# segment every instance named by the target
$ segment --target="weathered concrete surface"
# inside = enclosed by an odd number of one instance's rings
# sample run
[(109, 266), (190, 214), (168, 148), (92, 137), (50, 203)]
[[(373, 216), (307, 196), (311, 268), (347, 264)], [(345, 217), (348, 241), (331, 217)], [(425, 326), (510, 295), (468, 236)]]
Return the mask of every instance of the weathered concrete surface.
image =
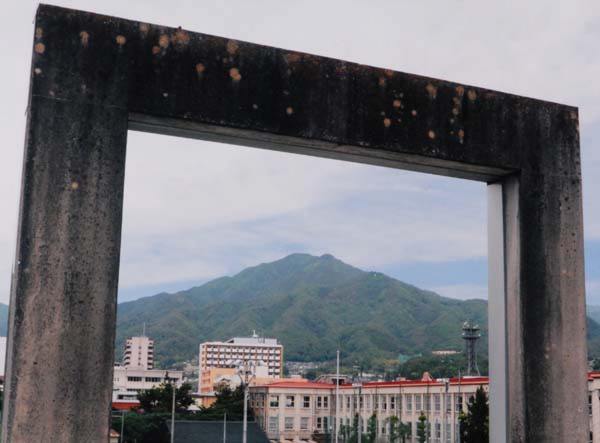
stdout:
[[(64, 398), (52, 390), (44, 398), (45, 403), (70, 402), (62, 416), (27, 416), (21, 408), (28, 408), (22, 380), (34, 380), (45, 386), (61, 379), (59, 363), (46, 375), (29, 370), (20, 343), (29, 345), (43, 335), (50, 320), (43, 314), (50, 311), (56, 320), (45, 344), (73, 363), (72, 345), (85, 347), (92, 362), (112, 358), (113, 316), (102, 321), (95, 307), (81, 312), (73, 294), (89, 294), (91, 307), (113, 303), (116, 281), (126, 115), (130, 128), (198, 138), (212, 138), (249, 145), (488, 181), (508, 181), (505, 188), (506, 259), (510, 440), (517, 442), (587, 442), (585, 318), (579, 141), (576, 108), (439, 80), (159, 26), (41, 5), (37, 15), (32, 68), (32, 99), (20, 228), (21, 237), (11, 322), (10, 399), (4, 425), (10, 430), (30, 428), (40, 435), (70, 429), (77, 441), (104, 441), (91, 435), (107, 423), (108, 412), (97, 415), (97, 426), (88, 421), (73, 422), (79, 400), (97, 395), (108, 402), (110, 380), (101, 388), (84, 385)], [(72, 205), (72, 190), (58, 190), (37, 184), (66, 181), (73, 160), (89, 178), (104, 183), (100, 189), (78, 188), (83, 199), (80, 206)], [(67, 313), (80, 311), (107, 341), (64, 333), (79, 326)], [(105, 247), (96, 248), (96, 259), (76, 260), (90, 250), (90, 239), (105, 235)], [(72, 376), (81, 377), (89, 368), (83, 364), (70, 366)], [(93, 215), (92, 202), (111, 208)], [(43, 301), (46, 311), (34, 307), (32, 300)]]
[(95, 105), (77, 104), (33, 96), (30, 106), (23, 183), (16, 271), (11, 296), (9, 338), (9, 354), (6, 378), (2, 441), (63, 443), (82, 442), (106, 442), (109, 426), (119, 261), (127, 116), (126, 111)]

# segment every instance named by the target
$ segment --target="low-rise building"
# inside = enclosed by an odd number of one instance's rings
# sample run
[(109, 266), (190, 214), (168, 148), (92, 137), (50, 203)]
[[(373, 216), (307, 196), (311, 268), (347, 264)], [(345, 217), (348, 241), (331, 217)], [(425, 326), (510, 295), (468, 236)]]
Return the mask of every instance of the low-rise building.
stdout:
[(150, 389), (166, 381), (174, 382), (178, 387), (184, 382), (183, 371), (132, 368), (121, 366), (115, 366), (113, 376), (113, 407), (120, 409), (129, 409), (138, 405), (137, 394), (143, 390)]
[[(390, 429), (391, 417), (396, 417), (410, 428), (409, 442), (416, 441), (418, 421), (422, 411), (427, 418), (431, 443), (455, 442), (459, 412), (466, 410), (466, 404), (480, 385), (487, 391), (488, 377), (475, 377), (445, 380), (435, 380), (429, 377), (414, 381), (404, 380), (389, 382), (370, 382), (357, 385), (346, 384), (339, 387), (339, 408), (337, 412), (340, 428), (340, 441), (346, 441), (347, 430), (351, 428), (355, 414), (359, 416), (362, 429), (366, 432), (368, 419), (376, 414), (378, 441), (387, 441)], [(251, 387), (251, 404), (256, 418), (271, 440), (310, 440), (322, 434), (332, 433), (336, 423), (336, 385), (327, 383), (299, 383), (278, 382), (267, 385)]]

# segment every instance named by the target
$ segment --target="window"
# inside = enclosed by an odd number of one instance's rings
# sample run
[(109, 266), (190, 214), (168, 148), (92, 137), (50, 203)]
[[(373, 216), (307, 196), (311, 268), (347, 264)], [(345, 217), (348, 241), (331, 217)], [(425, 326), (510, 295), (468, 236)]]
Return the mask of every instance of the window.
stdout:
[(293, 430), (294, 428), (294, 417), (285, 417), (285, 430)]
[(441, 410), (441, 399), (440, 394), (434, 394), (434, 411), (436, 412), (440, 412)]
[(395, 410), (396, 406), (396, 400), (395, 396), (391, 396), (390, 399), (390, 408), (391, 410)]
[(374, 400), (374, 409), (378, 410), (379, 408), (379, 396), (377, 395), (375, 395), (373, 396)]
[(329, 397), (325, 396), (317, 396), (317, 408), (328, 408), (329, 406)]
[(275, 395), (271, 395), (270, 398), (270, 407), (274, 408), (279, 407), (279, 396)]
[(269, 417), (268, 428), (268, 429), (270, 432), (274, 432), (278, 431), (279, 426), (278, 425), (278, 417)]
[(160, 383), (162, 380), (162, 378), (160, 377), (146, 377), (145, 380), (147, 382)]
[(317, 396), (317, 408), (321, 408), (322, 406), (322, 398), (321, 396)]
[(463, 397), (460, 395), (459, 394), (456, 398), (456, 412), (459, 412), (463, 410)]
[(303, 399), (303, 408), (310, 408), (310, 397), (308, 396), (304, 396)]
[(127, 379), (130, 382), (140, 382), (142, 381), (142, 377), (134, 376), (128, 376)]
[(590, 393), (588, 396), (588, 405), (589, 415), (592, 416), (592, 396)]
[(362, 410), (363, 410), (364, 406), (363, 407), (364, 403), (364, 397), (365, 397), (364, 395), (360, 395), (359, 398), (359, 409)]
[(431, 409), (431, 397), (428, 393), (427, 395), (424, 395), (424, 403), (425, 411), (429, 412)]
[(351, 406), (351, 398), (350, 396), (346, 396), (346, 409), (349, 410), (350, 410)]
[(329, 428), (329, 418), (327, 417), (323, 417), (323, 428), (326, 432)]
[(382, 394), (381, 399), (382, 409), (385, 410), (387, 409), (387, 396), (383, 395)]
[(435, 438), (438, 442), (441, 438), (441, 424), (438, 422), (436, 422), (435, 425)]
[(446, 443), (451, 443), (451, 425), (450, 423), (446, 423), (445, 428), (445, 439)]
[(323, 406), (324, 408), (328, 408), (329, 406), (329, 398), (328, 396), (324, 396), (323, 399)]
[(286, 396), (286, 407), (291, 408), (293, 408), (295, 405), (295, 396)]
[(411, 394), (407, 395), (406, 396), (406, 410), (409, 412), (413, 411), (412, 410), (412, 398), (413, 398)]
[(422, 410), (421, 404), (421, 400), (422, 398), (421, 394), (417, 394), (419, 395), (415, 395), (415, 410), (418, 412)]
[(308, 430), (309, 428), (309, 417), (301, 417), (300, 420), (300, 430)]
[(322, 417), (317, 417), (317, 429), (322, 429), (323, 425), (323, 421)]
[(446, 394), (445, 398), (446, 408), (446, 412), (450, 413), (451, 411), (452, 413), (452, 407), (451, 396), (450, 394)]

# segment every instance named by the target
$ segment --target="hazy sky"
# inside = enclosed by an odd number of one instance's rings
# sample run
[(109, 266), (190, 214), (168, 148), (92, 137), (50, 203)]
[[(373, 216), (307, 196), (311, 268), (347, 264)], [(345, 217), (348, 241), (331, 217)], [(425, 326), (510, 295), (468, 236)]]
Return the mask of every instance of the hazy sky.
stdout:
[[(331, 253), (352, 265), (383, 272), (448, 296), (461, 298), (486, 297), (486, 192), (484, 184), (313, 158), (132, 132), (129, 136), (126, 180), (120, 300), (183, 288), (294, 252)], [(600, 1), (585, 1), (387, 1), (309, 1), (302, 2), (223, 0), (168, 1), (55, 1), (59, 5), (297, 50), (579, 106), (582, 136), (588, 301), (600, 305), (600, 54)], [(7, 302), (14, 249), (34, 14), (38, 4), (24, 0), (3, 8), (0, 22), (5, 36), (0, 41), (2, 55), (0, 117), (0, 302)]]

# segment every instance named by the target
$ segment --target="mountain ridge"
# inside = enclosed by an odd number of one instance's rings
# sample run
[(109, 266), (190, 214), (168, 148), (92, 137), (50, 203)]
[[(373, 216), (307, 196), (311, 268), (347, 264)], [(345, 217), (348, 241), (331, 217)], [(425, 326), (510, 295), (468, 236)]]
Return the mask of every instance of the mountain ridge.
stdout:
[[(246, 268), (235, 275), (217, 278), (202, 285), (173, 293), (165, 292), (118, 304), (116, 356), (119, 361), (123, 342), (128, 336), (140, 335), (144, 322), (150, 335), (154, 339), (157, 364), (165, 367), (177, 362), (188, 361), (197, 355), (199, 343), (205, 341), (226, 340), (234, 336), (248, 336), (253, 329), (280, 340), (284, 346), (285, 360), (316, 361), (332, 360), (335, 349), (341, 348), (348, 359), (365, 367), (384, 360), (395, 360), (400, 356), (426, 354), (435, 349), (463, 349), (460, 327), (465, 319), (472, 319), (482, 326), (482, 339), (478, 350), (487, 355), (487, 301), (479, 299), (465, 300), (452, 299), (398, 280), (379, 272), (365, 271), (345, 263), (330, 254), (318, 256), (302, 253), (294, 253), (275, 261)], [(600, 324), (588, 317), (588, 344), (591, 356), (600, 355)], [(0, 304), (0, 333), (6, 332), (7, 306)]]

